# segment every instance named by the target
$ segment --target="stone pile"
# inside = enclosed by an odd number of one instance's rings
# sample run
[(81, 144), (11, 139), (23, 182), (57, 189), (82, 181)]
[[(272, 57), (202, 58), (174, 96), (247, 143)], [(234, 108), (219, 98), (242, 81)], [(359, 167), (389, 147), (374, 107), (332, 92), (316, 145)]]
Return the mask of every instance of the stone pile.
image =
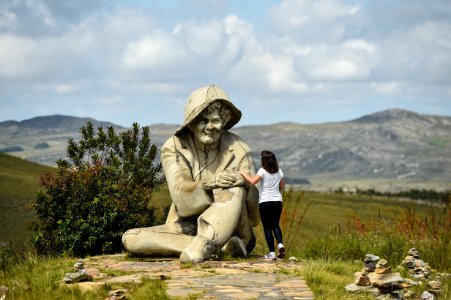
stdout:
[(75, 267), (76, 272), (68, 273), (66, 273), (64, 278), (63, 281), (67, 284), (75, 283), (79, 282), (88, 281), (93, 281), (93, 276), (87, 273), (84, 264), (83, 260), (79, 260), (78, 262), (74, 264), (74, 269)]
[(422, 260), (418, 251), (414, 248), (411, 248), (399, 267), (401, 269), (406, 269), (413, 279), (403, 278), (399, 272), (392, 272), (391, 267), (386, 259), (381, 259), (378, 255), (370, 254), (365, 255), (363, 271), (354, 273), (355, 279), (354, 283), (350, 284), (345, 287), (346, 291), (351, 292), (370, 292), (378, 299), (414, 299), (416, 296), (412, 289), (409, 288), (427, 283), (423, 289), (427, 289), (421, 295), (421, 299), (426, 300), (432, 300), (439, 299), (438, 297), (442, 292), (440, 280), (433, 280), (430, 278), (431, 272), (429, 265)]

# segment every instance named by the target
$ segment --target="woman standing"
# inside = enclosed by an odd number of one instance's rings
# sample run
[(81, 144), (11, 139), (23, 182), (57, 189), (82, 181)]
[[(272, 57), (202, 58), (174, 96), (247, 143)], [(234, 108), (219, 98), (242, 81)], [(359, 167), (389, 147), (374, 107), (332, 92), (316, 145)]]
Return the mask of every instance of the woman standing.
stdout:
[(265, 238), (270, 251), (269, 254), (265, 255), (265, 258), (275, 260), (276, 258), (274, 238), (278, 241), (278, 258), (282, 258), (285, 257), (285, 248), (282, 241), (282, 232), (279, 223), (282, 210), (282, 198), (281, 191), (285, 188), (285, 183), (283, 177), (283, 173), (281, 169), (279, 169), (275, 154), (270, 151), (261, 151), (261, 167), (255, 176), (248, 176), (250, 174), (240, 173), (250, 185), (260, 182), (259, 197), (259, 209), (264, 231)]

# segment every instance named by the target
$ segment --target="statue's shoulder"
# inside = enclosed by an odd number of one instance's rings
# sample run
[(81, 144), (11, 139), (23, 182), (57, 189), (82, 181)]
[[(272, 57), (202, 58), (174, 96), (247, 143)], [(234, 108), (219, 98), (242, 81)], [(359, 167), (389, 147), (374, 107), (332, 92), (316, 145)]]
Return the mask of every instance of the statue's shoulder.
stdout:
[(162, 151), (167, 150), (172, 150), (176, 149), (187, 148), (189, 144), (189, 137), (185, 136), (180, 136), (172, 135), (174, 136), (169, 137), (163, 145), (162, 147)]
[(225, 131), (225, 132), (222, 138), (223, 145), (226, 147), (233, 148), (239, 148), (244, 150), (247, 152), (251, 152), (250, 148), (246, 142), (238, 135), (228, 131)]

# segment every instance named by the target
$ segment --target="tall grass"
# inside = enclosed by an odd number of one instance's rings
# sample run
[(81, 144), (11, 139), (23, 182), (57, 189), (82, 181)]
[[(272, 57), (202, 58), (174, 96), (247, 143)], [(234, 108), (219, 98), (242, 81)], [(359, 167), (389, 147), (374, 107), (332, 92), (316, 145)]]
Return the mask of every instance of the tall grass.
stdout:
[(418, 206), (413, 202), (403, 207), (391, 206), (383, 217), (380, 208), (376, 216), (364, 219), (351, 207), (347, 214), (347, 225), (338, 224), (329, 231), (319, 232), (315, 235), (310, 235), (307, 240), (303, 234), (303, 223), (308, 215), (309, 209), (315, 205), (314, 201), (307, 200), (303, 192), (288, 191), (284, 196), (284, 211), (281, 220), (281, 226), (285, 240), (290, 247), (291, 254), (307, 259), (337, 260), (341, 261), (350, 260), (362, 260), (366, 253), (373, 253), (388, 260), (394, 266), (398, 265), (407, 254), (408, 250), (413, 247), (417, 248), (425, 261), (438, 270), (449, 273), (451, 266), (451, 251), (450, 247), (451, 237), (451, 196), (446, 206), (439, 210), (430, 208), (428, 212), (420, 214), (417, 210)]
[[(283, 192), (282, 199), (283, 197), (283, 206), (280, 221), (280, 225), (283, 236), (283, 243), (287, 250), (287, 255), (292, 255), (295, 253), (299, 252), (302, 243), (303, 237), (299, 234), (302, 227), (303, 221), (309, 207), (312, 203), (312, 201), (308, 202), (305, 201), (305, 195), (303, 192), (297, 193), (290, 189)], [(266, 254), (268, 251), (268, 247), (265, 240), (263, 228), (261, 224), (255, 230), (257, 242), (254, 252), (260, 255)]]
[[(415, 247), (421, 253), (421, 258), (437, 271), (451, 273), (451, 251), (450, 247), (451, 237), (451, 193), (447, 205), (440, 211), (431, 209), (425, 214), (419, 215), (416, 204), (411, 204), (406, 207), (391, 209), (392, 218), (383, 218), (379, 209), (377, 218), (371, 218), (365, 221), (353, 210), (347, 214), (347, 226), (343, 229), (339, 224), (332, 230), (310, 238), (300, 245), (291, 249), (293, 255), (300, 256), (303, 262), (300, 273), (314, 293), (316, 299), (374, 299), (373, 295), (357, 294), (349, 294), (343, 289), (346, 285), (352, 283), (354, 272), (362, 270), (363, 264), (363, 257), (368, 253), (372, 253), (388, 260), (391, 266), (395, 267), (400, 264), (410, 248)], [(299, 199), (304, 199), (304, 193), (289, 192), (285, 196), (286, 209), (285, 216), (281, 221), (281, 226), (284, 230), (284, 235), (288, 237), (301, 236), (302, 223), (312, 202), (304, 203)], [(451, 299), (451, 281), (450, 277), (444, 277), (442, 283), (443, 299)]]
[(299, 234), (301, 230), (304, 218), (309, 208), (313, 201), (306, 202), (304, 192), (295, 193), (292, 189), (283, 192), (283, 206), (281, 218), (280, 223), (283, 234), (284, 244), (290, 251), (294, 252), (298, 251), (301, 246), (300, 240), (303, 237)]
[(371, 294), (351, 294), (347, 292), (344, 287), (353, 282), (353, 275), (355, 271), (362, 267), (356, 263), (326, 260), (317, 259), (319, 260), (313, 260), (303, 261), (302, 266), (301, 274), (314, 294), (316, 299), (327, 299), (334, 300), (338, 299), (373, 300), (376, 298)]
[[(77, 285), (71, 284), (66, 284), (62, 281), (66, 273), (74, 271), (73, 265), (78, 259), (69, 257), (46, 257), (37, 255), (32, 249), (16, 248), (12, 245), (6, 247), (4, 245), (0, 247), (0, 286), (4, 286), (8, 288), (6, 299), (24, 300), (58, 300), (62, 299), (75, 300), (81, 299), (88, 300), (104, 299), (108, 297), (108, 293), (113, 287), (108, 285), (104, 285), (100, 288), (89, 291), (82, 291)], [(157, 280), (152, 280), (144, 278), (141, 283), (119, 283), (115, 284), (114, 289), (125, 288), (129, 290), (128, 299), (138, 300), (157, 299), (169, 299), (164, 282)]]

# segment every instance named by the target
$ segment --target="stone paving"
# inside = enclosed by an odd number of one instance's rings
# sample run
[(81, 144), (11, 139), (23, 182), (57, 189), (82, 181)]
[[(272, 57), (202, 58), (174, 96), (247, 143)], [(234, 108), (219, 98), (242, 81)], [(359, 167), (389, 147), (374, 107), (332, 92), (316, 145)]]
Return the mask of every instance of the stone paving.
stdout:
[(144, 258), (139, 260), (135, 258), (131, 259), (124, 254), (89, 257), (84, 260), (86, 271), (93, 276), (94, 281), (77, 283), (80, 289), (87, 290), (97, 288), (105, 284), (112, 285), (129, 282), (139, 282), (141, 278), (146, 277), (164, 280), (167, 286), (167, 293), (171, 298), (180, 299), (191, 297), (197, 299), (315, 299), (313, 294), (302, 277), (295, 275), (301, 267), (301, 263), (286, 260), (266, 261), (257, 257), (252, 257), (244, 260), (232, 261), (209, 261), (199, 264), (181, 264), (178, 259), (156, 259)]

